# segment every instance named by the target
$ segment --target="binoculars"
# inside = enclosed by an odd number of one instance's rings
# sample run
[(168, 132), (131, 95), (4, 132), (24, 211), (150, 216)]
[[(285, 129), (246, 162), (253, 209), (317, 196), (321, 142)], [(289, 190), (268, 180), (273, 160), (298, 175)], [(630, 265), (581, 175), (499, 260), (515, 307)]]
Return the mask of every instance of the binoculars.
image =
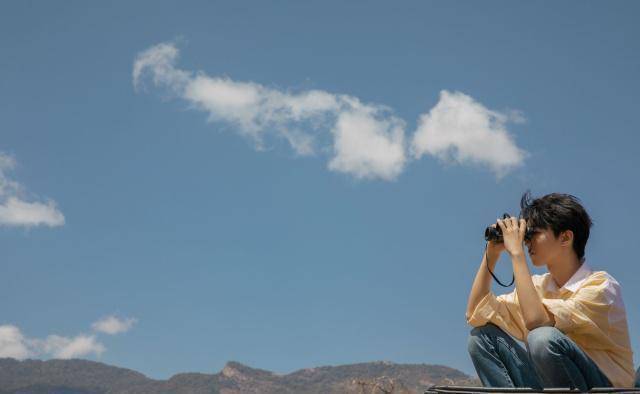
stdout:
[[(499, 243), (503, 242), (502, 229), (498, 226), (495, 227), (489, 226), (485, 229), (485, 241), (493, 241)], [(524, 236), (524, 240), (530, 241), (533, 236), (535, 232), (532, 227), (527, 227)], [(508, 213), (504, 213), (502, 218), (507, 219), (511, 217)]]

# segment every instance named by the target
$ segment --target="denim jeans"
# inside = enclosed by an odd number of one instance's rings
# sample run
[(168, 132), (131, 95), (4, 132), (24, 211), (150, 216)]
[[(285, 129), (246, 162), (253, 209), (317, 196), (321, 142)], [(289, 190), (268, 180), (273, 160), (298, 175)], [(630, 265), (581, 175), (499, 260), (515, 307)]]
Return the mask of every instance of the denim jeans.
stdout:
[(468, 343), (468, 349), (479, 378), (485, 387), (528, 387), (536, 389), (549, 388), (575, 388), (586, 391), (594, 387), (612, 387), (611, 383), (592, 360), (574, 342), (555, 327), (540, 327), (529, 332), (526, 344), (526, 349), (513, 338), (498, 327), (490, 323), (484, 326), (474, 328), (471, 332)]

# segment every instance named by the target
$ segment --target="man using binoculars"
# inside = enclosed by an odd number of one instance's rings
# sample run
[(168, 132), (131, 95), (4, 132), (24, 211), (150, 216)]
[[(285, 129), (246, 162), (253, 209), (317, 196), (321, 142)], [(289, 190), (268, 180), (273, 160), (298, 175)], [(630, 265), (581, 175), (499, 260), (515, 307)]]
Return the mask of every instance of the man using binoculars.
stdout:
[[(467, 322), (474, 327), (469, 338), (468, 349), (480, 380), (486, 387), (530, 387), (536, 389), (557, 387), (576, 388), (586, 391), (594, 387), (633, 387), (635, 377), (625, 309), (619, 283), (605, 271), (595, 271), (585, 262), (584, 253), (592, 221), (577, 198), (571, 195), (554, 193), (533, 200), (527, 191), (521, 198), (521, 218), (505, 217), (492, 226), (494, 237), (489, 237), (481, 265), (474, 280), (469, 297), (466, 315)], [(510, 293), (497, 296), (491, 292), (492, 271), (503, 250), (510, 256), (514, 272), (515, 290)], [(546, 266), (548, 273), (532, 276), (526, 261), (523, 244), (526, 244), (532, 264), (537, 267)], [(523, 347), (516, 340), (524, 342)]]

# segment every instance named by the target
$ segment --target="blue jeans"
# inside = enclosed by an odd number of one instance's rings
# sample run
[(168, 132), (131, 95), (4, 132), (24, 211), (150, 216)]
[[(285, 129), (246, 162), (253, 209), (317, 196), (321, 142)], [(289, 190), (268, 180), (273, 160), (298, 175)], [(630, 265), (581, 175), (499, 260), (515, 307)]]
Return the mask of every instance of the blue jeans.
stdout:
[(468, 349), (479, 378), (485, 387), (528, 387), (536, 389), (549, 388), (575, 388), (586, 391), (594, 387), (612, 387), (610, 381), (580, 347), (555, 327), (540, 327), (529, 332), (525, 348), (517, 343), (515, 339), (493, 324), (490, 323), (484, 326), (474, 328), (471, 332), (468, 343)]

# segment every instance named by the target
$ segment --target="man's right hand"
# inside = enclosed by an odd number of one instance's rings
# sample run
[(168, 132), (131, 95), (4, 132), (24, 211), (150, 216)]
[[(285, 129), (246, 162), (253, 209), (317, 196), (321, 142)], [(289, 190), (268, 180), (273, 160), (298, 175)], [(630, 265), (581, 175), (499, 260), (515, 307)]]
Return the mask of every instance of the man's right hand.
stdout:
[[(505, 246), (503, 242), (499, 242), (493, 241), (488, 241), (487, 250), (487, 257), (489, 261), (493, 264), (499, 259), (501, 252), (505, 250)], [(497, 228), (497, 222), (490, 226), (492, 227)]]

